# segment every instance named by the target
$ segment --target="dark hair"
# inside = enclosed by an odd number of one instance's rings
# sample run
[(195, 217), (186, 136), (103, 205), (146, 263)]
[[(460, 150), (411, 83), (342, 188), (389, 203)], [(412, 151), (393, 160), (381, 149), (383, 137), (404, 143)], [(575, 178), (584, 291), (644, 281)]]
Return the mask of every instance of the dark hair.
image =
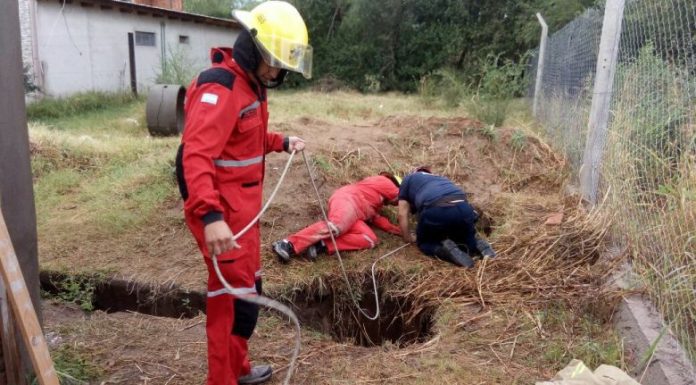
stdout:
[(411, 173), (420, 172), (425, 172), (431, 174), (432, 172), (430, 166), (424, 165), (419, 166), (415, 167)]

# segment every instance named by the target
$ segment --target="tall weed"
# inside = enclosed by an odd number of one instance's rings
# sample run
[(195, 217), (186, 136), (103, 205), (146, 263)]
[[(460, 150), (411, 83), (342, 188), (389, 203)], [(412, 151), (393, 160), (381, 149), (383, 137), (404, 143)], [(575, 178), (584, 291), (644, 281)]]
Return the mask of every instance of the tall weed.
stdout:
[(451, 108), (460, 106), (465, 100), (466, 96), (471, 94), (471, 86), (463, 74), (452, 68), (444, 68), (436, 71), (432, 74), (422, 78), (419, 85), (419, 92), (426, 102), (432, 103), (437, 100), (443, 101), (445, 106)]
[(157, 74), (156, 81), (159, 84), (176, 84), (187, 87), (193, 78), (200, 69), (196, 64), (194, 60), (190, 58), (187, 50), (180, 47), (173, 49), (169, 47), (167, 56), (162, 62), (162, 70)]
[(482, 65), (480, 79), (475, 93), (464, 105), (472, 116), (485, 123), (500, 127), (505, 120), (511, 100), (515, 97), (522, 95), (525, 88), (524, 72), (526, 59), (522, 58), (517, 63), (507, 59), (501, 64), (499, 60), (499, 55), (489, 55)]

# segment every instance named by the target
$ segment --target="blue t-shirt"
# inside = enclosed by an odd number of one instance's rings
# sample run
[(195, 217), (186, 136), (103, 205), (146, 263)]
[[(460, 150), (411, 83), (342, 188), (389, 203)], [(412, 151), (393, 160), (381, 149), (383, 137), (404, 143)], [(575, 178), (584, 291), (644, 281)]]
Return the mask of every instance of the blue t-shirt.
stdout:
[(400, 186), (399, 195), (399, 200), (405, 200), (409, 202), (412, 212), (419, 212), (424, 208), (435, 202), (442, 197), (454, 195), (464, 195), (464, 191), (457, 186), (445, 177), (422, 172), (417, 172), (408, 175), (404, 178)]

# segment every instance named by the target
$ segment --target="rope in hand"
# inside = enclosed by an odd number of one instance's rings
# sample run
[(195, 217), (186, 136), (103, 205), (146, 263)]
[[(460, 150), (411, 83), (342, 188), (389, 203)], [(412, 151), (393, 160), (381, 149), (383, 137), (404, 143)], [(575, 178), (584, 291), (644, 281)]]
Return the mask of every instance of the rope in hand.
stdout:
[[(236, 296), (235, 297), (250, 303), (271, 308), (288, 316), (293, 323), (296, 331), (295, 336), (295, 344), (286, 376), (283, 382), (284, 385), (289, 385), (293, 373), (294, 373), (301, 346), (301, 330), (298, 318), (290, 308), (279, 302), (259, 294)], [(380, 314), (378, 291), (375, 268), (378, 261), (386, 257), (393, 254), (409, 245), (409, 243), (403, 245), (395, 249), (375, 260), (371, 267), (371, 273), (376, 307), (375, 316), (368, 315), (360, 306), (353, 294), (344, 264), (340, 255), (333, 232), (329, 231), (330, 235), (339, 260), (343, 276), (351, 294), (351, 298), (359, 311), (370, 320), (376, 320)], [(258, 214), (241, 230), (232, 237), (235, 241), (247, 232), (251, 227), (255, 225), (262, 215), (268, 209), (285, 177), (296, 151), (294, 149), (289, 157), (278, 181), (267, 201)], [(303, 150), (302, 155), (306, 166), (324, 218), (328, 227), (329, 220), (320, 195), (308, 161)], [(211, 256), (217, 277), (226, 289), (232, 293), (234, 289), (227, 281), (220, 270), (216, 254)]]
[(371, 316), (361, 307), (356, 298), (350, 284), (344, 264), (337, 245), (335, 237), (331, 228), (327, 213), (322, 202), (323, 201), (319, 192), (308, 161), (303, 150), (302, 155), (321, 209), (323, 217), (326, 223), (341, 269), (344, 278), (349, 291), (351, 298), (359, 312), (369, 320), (373, 321), (379, 318), (380, 312), (379, 297), (375, 269), (377, 262), (386, 257), (393, 254), (409, 245), (411, 243), (407, 243), (397, 248), (375, 260), (371, 268), (371, 274), (376, 308), (374, 316)]
[[(250, 303), (271, 308), (288, 316), (293, 323), (296, 331), (295, 336), (295, 344), (293, 352), (283, 384), (288, 385), (295, 369), (297, 360), (301, 346), (301, 331), (299, 321), (294, 312), (287, 306), (279, 302), (259, 294), (249, 294), (235, 297)], [(260, 212), (241, 230), (232, 237), (235, 241), (247, 232), (260, 218), (270, 205), (274, 198), (287, 173), (289, 167), (296, 152), (297, 151), (293, 150), (274, 189)], [(223, 276), (219, 267), (216, 254), (211, 256), (215, 271), (219, 279), (223, 285), (230, 293), (234, 293), (235, 289), (231, 286)]]

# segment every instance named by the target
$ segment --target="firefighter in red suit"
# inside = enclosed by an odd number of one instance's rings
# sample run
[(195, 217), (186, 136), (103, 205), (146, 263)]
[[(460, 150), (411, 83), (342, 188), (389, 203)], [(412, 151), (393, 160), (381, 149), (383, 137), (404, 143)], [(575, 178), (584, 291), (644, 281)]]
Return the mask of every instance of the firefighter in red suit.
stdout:
[(272, 246), (275, 253), (282, 262), (287, 263), (292, 256), (301, 254), (305, 252), (310, 259), (315, 259), (322, 251), (331, 254), (335, 252), (335, 247), (330, 239), (332, 231), (339, 251), (345, 251), (365, 249), (374, 247), (378, 241), (377, 236), (367, 223), (370, 222), (380, 229), (396, 235), (400, 235), (400, 229), (379, 213), (384, 204), (396, 205), (400, 182), (398, 178), (386, 172), (382, 172), (377, 176), (367, 177), (356, 183), (341, 187), (332, 194), (328, 202), (328, 224), (324, 221), (319, 221), (292, 235), (285, 239), (274, 242)]
[[(212, 67), (200, 73), (187, 90), (185, 109), (186, 119), (182, 142), (177, 155), (177, 177), (184, 204), (186, 222), (197, 242), (208, 268), (207, 319), (206, 325), (208, 348), (208, 385), (258, 384), (271, 378), (272, 370), (268, 365), (250, 366), (247, 343), (256, 325), (259, 307), (235, 297), (261, 292), (260, 238), (258, 223), (235, 241), (234, 235), (249, 223), (261, 209), (265, 156), (272, 151), (301, 151), (305, 147), (302, 139), (267, 131), (268, 118), (266, 88), (280, 86), (288, 70), (302, 73), (308, 79), (311, 75), (311, 50), (304, 21), (296, 9), (287, 2), (269, 1), (259, 5), (250, 12), (236, 11), (232, 14), (244, 28), (232, 48), (215, 48), (211, 50)], [(223, 287), (213, 268), (211, 255), (216, 255), (223, 275), (233, 288), (233, 293)]]

